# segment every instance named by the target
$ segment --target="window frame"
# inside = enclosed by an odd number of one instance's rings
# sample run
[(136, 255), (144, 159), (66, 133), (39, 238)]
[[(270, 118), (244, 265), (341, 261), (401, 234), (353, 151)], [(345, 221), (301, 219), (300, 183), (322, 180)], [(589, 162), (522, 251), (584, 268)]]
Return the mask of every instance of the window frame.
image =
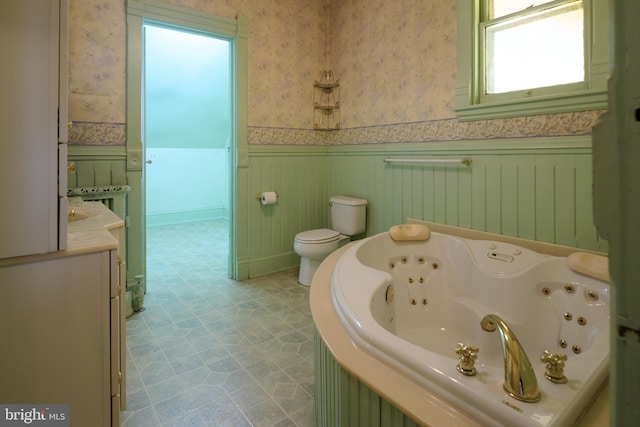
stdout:
[(606, 109), (607, 105), (607, 81), (609, 74), (609, 7), (607, 0), (584, 0), (585, 81), (581, 83), (572, 83), (548, 87), (523, 90), (488, 96), (484, 95), (484, 78), (483, 51), (482, 16), (484, 0), (458, 0), (458, 64), (454, 105), (454, 110), (460, 120), (476, 120), (556, 113)]

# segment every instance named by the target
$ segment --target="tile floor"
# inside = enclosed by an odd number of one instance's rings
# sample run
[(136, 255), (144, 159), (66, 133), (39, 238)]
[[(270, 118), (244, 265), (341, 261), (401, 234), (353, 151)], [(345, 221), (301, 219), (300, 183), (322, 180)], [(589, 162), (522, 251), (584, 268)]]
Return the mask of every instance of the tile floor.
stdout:
[(127, 410), (121, 413), (121, 425), (129, 427), (158, 426), (314, 426), (312, 321), (308, 301), (308, 289), (296, 283), (296, 269), (245, 281), (234, 281), (227, 278), (228, 224), (223, 219), (182, 224), (150, 227), (147, 232), (148, 286), (143, 312), (137, 313), (127, 320)]

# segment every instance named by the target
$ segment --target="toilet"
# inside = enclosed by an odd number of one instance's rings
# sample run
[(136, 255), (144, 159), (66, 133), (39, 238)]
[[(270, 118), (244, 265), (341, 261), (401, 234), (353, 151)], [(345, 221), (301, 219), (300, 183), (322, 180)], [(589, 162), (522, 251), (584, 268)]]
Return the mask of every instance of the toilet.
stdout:
[(294, 241), (294, 250), (301, 258), (298, 281), (301, 285), (310, 286), (314, 274), (321, 262), (331, 253), (349, 241), (352, 236), (362, 233), (366, 230), (366, 212), (367, 200), (346, 196), (332, 196), (329, 203), (332, 229), (318, 229), (301, 232), (296, 235)]

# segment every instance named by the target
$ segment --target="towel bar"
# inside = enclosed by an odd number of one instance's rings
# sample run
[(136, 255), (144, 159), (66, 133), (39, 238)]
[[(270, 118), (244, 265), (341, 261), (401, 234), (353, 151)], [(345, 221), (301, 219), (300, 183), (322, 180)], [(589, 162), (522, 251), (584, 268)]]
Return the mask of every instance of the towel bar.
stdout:
[(472, 164), (472, 160), (469, 156), (464, 158), (455, 159), (447, 158), (440, 158), (422, 159), (400, 158), (385, 158), (382, 160), (386, 163), (391, 163), (432, 164), (462, 164), (466, 166), (470, 166)]

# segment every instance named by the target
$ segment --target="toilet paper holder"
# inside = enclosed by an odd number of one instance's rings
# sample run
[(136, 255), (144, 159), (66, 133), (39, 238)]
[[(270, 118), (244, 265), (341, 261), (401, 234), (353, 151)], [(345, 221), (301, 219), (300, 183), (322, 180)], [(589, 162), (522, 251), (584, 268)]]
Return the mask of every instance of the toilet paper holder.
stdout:
[[(262, 197), (262, 193), (256, 193), (255, 198), (257, 199), (255, 200), (261, 201)], [(275, 191), (276, 198), (279, 198), (279, 194), (276, 192)]]

